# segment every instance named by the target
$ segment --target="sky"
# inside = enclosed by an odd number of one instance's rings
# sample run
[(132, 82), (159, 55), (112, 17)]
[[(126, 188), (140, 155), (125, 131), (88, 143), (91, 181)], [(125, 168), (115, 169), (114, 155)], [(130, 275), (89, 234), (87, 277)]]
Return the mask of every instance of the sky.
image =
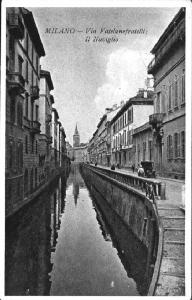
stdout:
[[(32, 11), (45, 50), (46, 56), (41, 58), (41, 68), (50, 71), (54, 87), (53, 94), (55, 101), (54, 107), (56, 108), (59, 114), (59, 118), (66, 132), (66, 139), (72, 144), (73, 136), (76, 124), (77, 124), (80, 135), (81, 142), (88, 142), (95, 130), (100, 119), (105, 112), (105, 108), (110, 107), (114, 104), (118, 104), (122, 101), (125, 101), (136, 94), (139, 88), (144, 88), (147, 75), (147, 65), (152, 60), (151, 50), (165, 29), (178, 11), (180, 8), (131, 8), (127, 7), (123, 8), (83, 8), (79, 7), (71, 8), (45, 8), (29, 7), (28, 9)], [(113, 30), (125, 29), (124, 33), (118, 33)], [(58, 28), (56, 33), (48, 33), (54, 28)], [(70, 28), (72, 32), (66, 33), (65, 28)]]

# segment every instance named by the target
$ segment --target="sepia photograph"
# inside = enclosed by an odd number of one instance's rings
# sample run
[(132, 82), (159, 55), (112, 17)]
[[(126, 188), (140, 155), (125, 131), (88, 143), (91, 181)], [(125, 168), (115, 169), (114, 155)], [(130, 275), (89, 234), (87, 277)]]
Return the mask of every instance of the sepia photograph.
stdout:
[(1, 223), (4, 236), (2, 240), (1, 259), (4, 264), (1, 274), (1, 297), (17, 296), (182, 296), (186, 299), (191, 298), (191, 119), (191, 11), (192, 5), (190, 1), (110, 1), (78, 1), (5, 1), (2, 4), (1, 94), (1, 166), (3, 177), (1, 185), (2, 191)]

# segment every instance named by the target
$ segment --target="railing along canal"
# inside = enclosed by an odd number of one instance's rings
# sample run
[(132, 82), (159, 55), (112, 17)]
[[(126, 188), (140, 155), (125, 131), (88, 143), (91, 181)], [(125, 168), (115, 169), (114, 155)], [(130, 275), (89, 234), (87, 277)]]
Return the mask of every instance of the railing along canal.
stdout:
[[(153, 199), (154, 201), (153, 196), (158, 198), (157, 199), (165, 200), (165, 184), (160, 181), (160, 180), (141, 177), (139, 177), (135, 175), (122, 173), (120, 172), (107, 169), (98, 166), (88, 165), (86, 166), (94, 169), (104, 174), (109, 176), (114, 179), (122, 183), (126, 184), (143, 192), (147, 195), (152, 199)], [(150, 191), (151, 189), (152, 193), (151, 195)]]

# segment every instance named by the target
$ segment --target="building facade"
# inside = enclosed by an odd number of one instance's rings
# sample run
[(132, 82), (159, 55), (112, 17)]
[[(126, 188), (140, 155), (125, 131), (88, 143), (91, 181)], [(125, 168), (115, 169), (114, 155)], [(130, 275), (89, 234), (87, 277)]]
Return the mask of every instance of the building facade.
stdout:
[[(6, 216), (15, 211), (22, 206), (27, 198), (32, 198), (34, 194), (48, 179), (50, 174), (51, 156), (50, 146), (52, 142), (52, 137), (58, 133), (54, 131), (55, 127), (51, 124), (52, 105), (54, 101), (50, 93), (53, 88), (50, 72), (40, 70), (40, 58), (46, 54), (42, 43), (39, 34), (35, 21), (31, 12), (25, 8), (9, 7), (6, 12), (6, 115), (6, 155), (5, 159), (6, 163), (5, 172), (6, 194)], [(53, 164), (53, 174), (55, 171), (57, 164)]]
[(152, 129), (150, 124), (149, 126), (149, 121), (141, 126), (138, 127), (133, 130), (133, 144), (134, 154), (133, 161), (132, 161), (136, 168), (139, 164), (140, 166), (141, 161), (153, 161), (154, 163), (154, 151), (153, 138), (153, 134)]
[(153, 134), (155, 149), (155, 158), (154, 156), (156, 170), (161, 174), (165, 176), (172, 176), (176, 178), (184, 178), (185, 168), (185, 10), (183, 7), (177, 14), (161, 36), (151, 51), (152, 54), (154, 54), (154, 58), (148, 66), (148, 73), (154, 75), (154, 86), (155, 92), (154, 109), (154, 113), (150, 116), (149, 121), (153, 128)]
[(50, 162), (51, 160), (51, 155), (52, 133), (52, 128), (51, 124), (52, 116), (52, 105), (54, 102), (53, 96), (50, 93), (54, 88), (52, 81), (50, 72), (41, 69), (40, 74), (40, 88), (39, 111), (39, 118), (41, 126), (41, 132), (39, 135), (39, 181), (41, 184), (49, 178), (51, 170)]
[(37, 135), (40, 131), (39, 114), (39, 104), (38, 100), (39, 96), (40, 65), (39, 61), (41, 56), (45, 56), (45, 53), (32, 13), (24, 8), (7, 8), (6, 47), (6, 72), (7, 76), (6, 93), (6, 207), (8, 210), (13, 209), (24, 199), (22, 198), (32, 192), (38, 184), (37, 172), (38, 164), (38, 155), (37, 151), (38, 145), (38, 140)]
[(111, 163), (119, 166), (120, 167), (125, 167), (130, 168), (135, 160), (135, 153), (136, 149), (133, 146), (133, 135), (134, 129), (142, 125), (148, 121), (149, 116), (153, 111), (153, 91), (145, 91), (144, 89), (140, 89), (135, 97), (129, 99), (122, 107), (119, 111), (114, 117), (111, 121), (111, 138), (112, 158)]

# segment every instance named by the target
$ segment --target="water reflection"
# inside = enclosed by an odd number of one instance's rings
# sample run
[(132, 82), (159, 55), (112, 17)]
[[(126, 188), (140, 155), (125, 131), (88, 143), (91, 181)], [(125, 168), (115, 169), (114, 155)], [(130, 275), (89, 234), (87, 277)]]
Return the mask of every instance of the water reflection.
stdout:
[(107, 215), (104, 208), (99, 206), (99, 194), (86, 186), (77, 166), (72, 166), (68, 179), (64, 175), (53, 182), (49, 189), (13, 218), (8, 220), (6, 227), (5, 280), (5, 295), (133, 295), (146, 294), (146, 287), (143, 283), (146, 266), (146, 252), (120, 222), (113, 213), (107, 209)]

